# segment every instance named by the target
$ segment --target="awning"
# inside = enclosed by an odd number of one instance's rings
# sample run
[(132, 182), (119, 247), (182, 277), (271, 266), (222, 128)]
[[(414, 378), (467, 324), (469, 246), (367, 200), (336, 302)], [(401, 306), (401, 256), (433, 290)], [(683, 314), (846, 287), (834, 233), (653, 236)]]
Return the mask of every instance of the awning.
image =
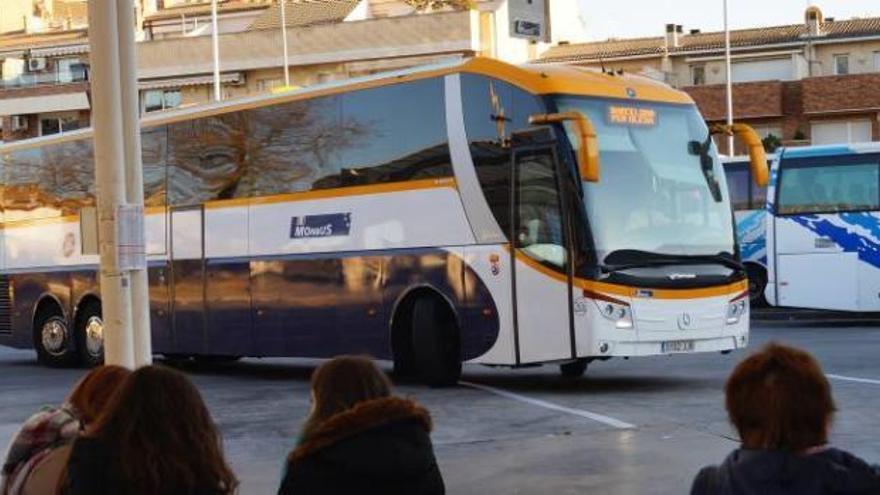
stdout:
[(35, 58), (40, 57), (60, 57), (72, 55), (79, 55), (89, 53), (89, 46), (86, 42), (85, 44), (80, 44), (61, 46), (56, 46), (44, 48), (34, 48), (30, 50), (30, 56)]
[(82, 110), (90, 108), (89, 100), (86, 92), (46, 95), (16, 98), (0, 99), (0, 116), (35, 114), (41, 113)]
[[(138, 86), (140, 90), (171, 88), (178, 88), (186, 86), (213, 85), (213, 75), (206, 75), (204, 76), (198, 76), (177, 78), (146, 80), (139, 81)], [(244, 75), (240, 72), (221, 74), (220, 79), (221, 83), (226, 84), (238, 84), (244, 82)]]

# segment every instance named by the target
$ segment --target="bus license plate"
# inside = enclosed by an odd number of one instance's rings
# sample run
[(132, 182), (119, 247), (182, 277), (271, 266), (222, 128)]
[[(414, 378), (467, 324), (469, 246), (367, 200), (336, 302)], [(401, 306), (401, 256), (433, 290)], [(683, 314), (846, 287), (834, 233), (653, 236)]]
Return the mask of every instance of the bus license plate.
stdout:
[(679, 341), (666, 341), (661, 343), (661, 349), (663, 353), (691, 352), (694, 351), (695, 346), (695, 342), (692, 340), (683, 340)]

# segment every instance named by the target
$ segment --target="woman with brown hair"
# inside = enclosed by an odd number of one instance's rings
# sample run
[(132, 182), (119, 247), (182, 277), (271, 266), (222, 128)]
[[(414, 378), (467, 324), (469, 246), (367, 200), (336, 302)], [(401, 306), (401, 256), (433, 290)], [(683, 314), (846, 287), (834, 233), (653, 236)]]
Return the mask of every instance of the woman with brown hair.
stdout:
[(82, 430), (94, 421), (130, 372), (123, 367), (109, 365), (96, 367), (87, 373), (76, 385), (64, 403), (59, 408), (45, 408), (27, 420), (12, 440), (2, 468), (2, 483), (0, 489), (1, 495), (26, 495), (32, 493), (45, 493), (44, 487), (56, 488), (70, 450), (70, 444)]
[(386, 495), (432, 495), (445, 493), (443, 481), (435, 458), (429, 435), (432, 425), (428, 411), (410, 400), (391, 396), (391, 383), (371, 360), (362, 357), (342, 356), (330, 360), (316, 369), (312, 377), (312, 410), (304, 425), (299, 443), (288, 456), (285, 474), (278, 493), (282, 495), (316, 494), (329, 495), (371, 492)]
[(738, 364), (725, 385), (727, 411), (731, 422), (740, 435), (743, 447), (732, 452), (721, 465), (704, 468), (695, 479), (691, 493), (695, 495), (783, 494), (802, 495), (837, 494), (880, 494), (880, 468), (871, 466), (852, 454), (828, 446), (829, 430), (836, 410), (829, 383), (817, 361), (809, 353), (790, 347), (772, 343)]
[(105, 413), (74, 444), (68, 465), (66, 480), (62, 492), (71, 495), (96, 495), (111, 494), (150, 495), (163, 494), (186, 495), (224, 495), (236, 492), (237, 481), (223, 457), (220, 435), (197, 389), (182, 373), (159, 366), (146, 366), (135, 371), (114, 397)]

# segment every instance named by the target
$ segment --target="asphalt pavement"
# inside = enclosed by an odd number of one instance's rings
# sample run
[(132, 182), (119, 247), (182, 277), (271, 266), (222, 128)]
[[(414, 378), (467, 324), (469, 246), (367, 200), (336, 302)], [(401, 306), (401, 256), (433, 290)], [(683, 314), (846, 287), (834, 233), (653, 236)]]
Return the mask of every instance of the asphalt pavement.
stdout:
[[(745, 351), (726, 355), (719, 354), (653, 357), (593, 363), (583, 379), (562, 379), (554, 366), (516, 370), (466, 366), (463, 380), (470, 385), (435, 390), (416, 385), (401, 385), (397, 393), (416, 398), (434, 414), (433, 440), (449, 494), (687, 493), (695, 472), (705, 464), (719, 462), (737, 443), (723, 410), (723, 382)], [(201, 390), (222, 431), (227, 455), (242, 482), (241, 494), (275, 493), (286, 453), (295, 444), (298, 428), (308, 409), (308, 377), (318, 361), (290, 359), (248, 359), (231, 365), (183, 366)], [(773, 339), (804, 348), (817, 355), (831, 379), (839, 409), (833, 433), (833, 443), (877, 464), (880, 460), (880, 327), (864, 323), (830, 326), (801, 321), (753, 324), (752, 348)], [(0, 349), (0, 441), (4, 446), (20, 422), (42, 405), (60, 402), (83, 369), (49, 369), (37, 366), (32, 352)]]

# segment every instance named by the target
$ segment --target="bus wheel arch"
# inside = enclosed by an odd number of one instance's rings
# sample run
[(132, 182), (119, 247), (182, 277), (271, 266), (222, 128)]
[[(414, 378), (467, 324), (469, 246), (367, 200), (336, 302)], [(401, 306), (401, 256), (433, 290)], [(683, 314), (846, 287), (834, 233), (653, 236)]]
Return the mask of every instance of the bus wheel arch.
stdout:
[(402, 296), (394, 307), (391, 323), (391, 343), (395, 374), (402, 377), (416, 377), (430, 386), (447, 386), (457, 382), (461, 372), (461, 353), (460, 320), (451, 301), (437, 289), (429, 286), (419, 286), (411, 289)]
[(54, 367), (66, 367), (76, 365), (79, 359), (76, 340), (68, 318), (59, 300), (51, 295), (43, 295), (34, 309), (32, 321), (33, 342), (39, 362)]
[(104, 325), (102, 315), (102, 306), (100, 298), (93, 294), (86, 294), (80, 300), (76, 306), (73, 331), (75, 336), (81, 360), (86, 366), (93, 367), (103, 364), (104, 358)]
[(748, 277), (748, 285), (750, 302), (752, 306), (766, 306), (767, 302), (765, 292), (768, 281), (767, 268), (757, 263), (748, 262), (744, 264)]

